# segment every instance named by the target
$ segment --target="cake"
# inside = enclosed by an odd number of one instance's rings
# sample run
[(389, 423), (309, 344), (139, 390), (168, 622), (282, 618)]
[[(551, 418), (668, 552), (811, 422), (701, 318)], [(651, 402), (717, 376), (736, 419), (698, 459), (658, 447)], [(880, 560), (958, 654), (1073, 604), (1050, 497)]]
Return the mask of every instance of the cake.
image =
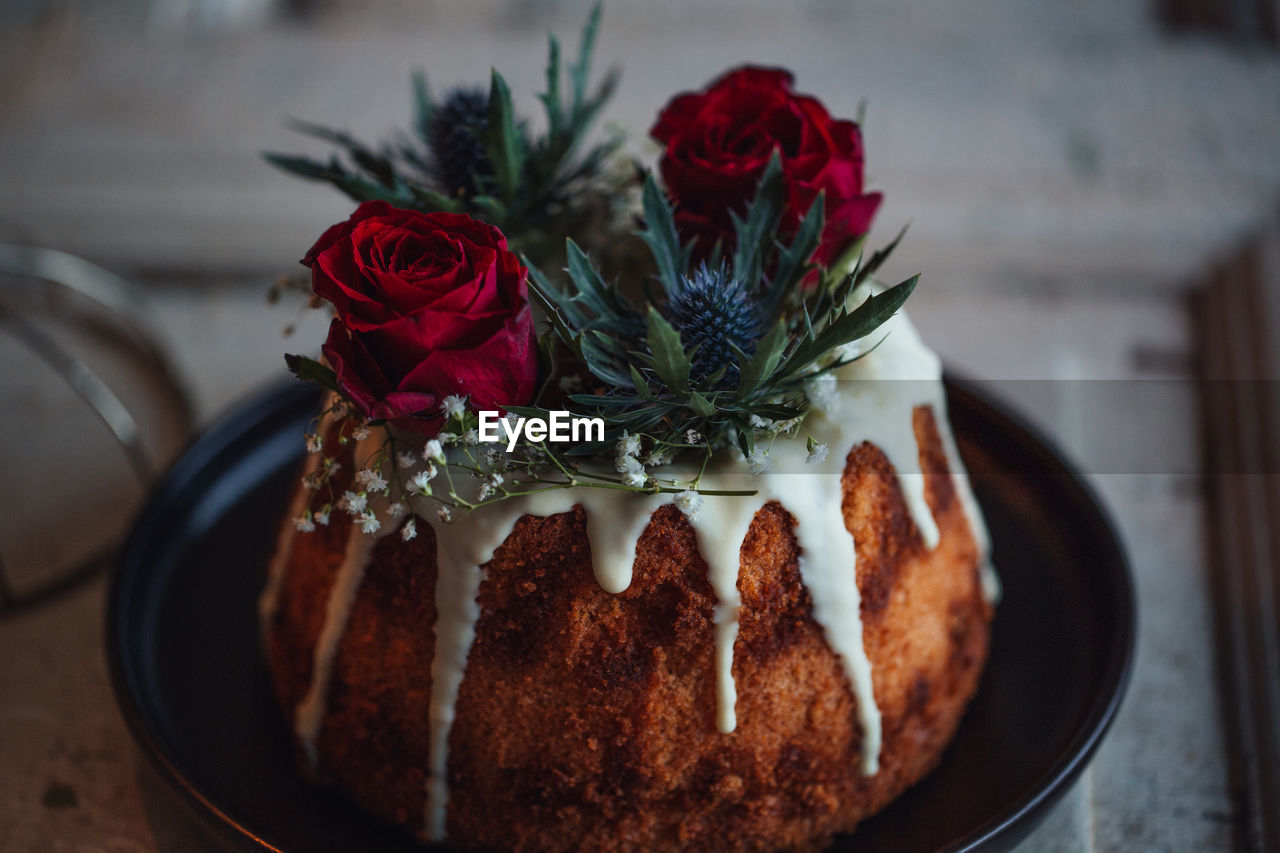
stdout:
[[(820, 473), (766, 472), (760, 497), (709, 499), (693, 523), (667, 499), (585, 490), (507, 504), (434, 529), (422, 521), (418, 538), (364, 536), (348, 516), (304, 536), (285, 523), (261, 604), (267, 656), (281, 710), (290, 722), (304, 772), (342, 789), (365, 809), (421, 837), (470, 850), (817, 849), (883, 806), (936, 765), (977, 685), (987, 651), (992, 602), (985, 533), (948, 427), (938, 361), (899, 314), (880, 348), (843, 369), (844, 390), (820, 426), (834, 451)], [(334, 489), (343, 489), (362, 449), (328, 429), (324, 439), (342, 464)], [(324, 496), (299, 486), (293, 517)]]
[[(892, 248), (864, 255), (863, 245), (881, 194), (863, 191), (860, 128), (793, 89), (788, 71), (745, 66), (669, 103), (650, 132), (665, 151), (638, 194), (591, 182), (615, 149), (598, 148), (578, 162), (572, 153), (607, 91), (583, 100), (596, 8), (566, 101), (559, 90), (558, 46), (552, 41), (545, 135), (530, 138), (496, 72), (489, 97), (453, 97), (417, 117), (424, 153), (401, 142), (375, 150), (333, 133), (363, 171), (280, 156), (275, 163), (304, 176), (329, 180), (362, 202), (348, 221), (330, 227), (306, 255), (313, 304), (330, 303), (334, 315), (320, 360), (288, 355), (290, 369), (330, 391), (266, 574), (260, 612), (265, 660), (301, 773), (420, 839), (462, 850), (817, 850), (879, 810), (937, 765), (981, 679), (997, 588), (985, 531), (948, 422), (940, 362), (900, 310), (920, 276), (889, 287), (874, 278)], [(507, 243), (542, 240), (552, 223), (573, 225), (571, 188), (586, 180), (621, 216), (596, 223), (596, 254), (563, 240), (562, 275), (544, 273)], [(627, 249), (626, 224), (639, 220), (644, 259)], [(575, 423), (572, 441), (547, 426), (562, 415)], [(449, 181), (417, 185), (448, 161)]]

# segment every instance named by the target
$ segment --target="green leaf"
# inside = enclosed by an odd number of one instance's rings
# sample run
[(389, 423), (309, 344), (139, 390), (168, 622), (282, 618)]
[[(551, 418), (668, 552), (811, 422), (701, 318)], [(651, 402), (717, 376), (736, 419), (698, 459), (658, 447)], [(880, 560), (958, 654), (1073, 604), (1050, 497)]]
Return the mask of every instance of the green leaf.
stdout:
[(473, 196), (470, 200), (471, 204), (480, 214), (482, 218), (496, 225), (504, 225), (508, 214), (508, 207), (499, 199), (487, 194)]
[(825, 279), (828, 284), (846, 276), (856, 267), (864, 251), (867, 237), (864, 233), (843, 250), (832, 262), (827, 268)]
[(335, 372), (325, 365), (313, 359), (304, 356), (293, 354), (285, 354), (285, 360), (288, 368), (299, 380), (313, 382), (339, 394), (343, 394), (338, 385)]
[(866, 264), (862, 266), (858, 276), (859, 281), (874, 274), (888, 258), (906, 234), (909, 224), (902, 227), (897, 236), (885, 247), (873, 253)]
[(617, 344), (613, 339), (596, 330), (592, 330), (582, 336), (582, 344), (583, 362), (592, 373), (608, 385), (621, 388), (631, 388), (631, 381), (629, 371), (623, 369), (622, 365), (627, 363), (616, 350)]
[(394, 187), (389, 187), (337, 171), (330, 174), (326, 180), (357, 202), (376, 200), (385, 201), (395, 206), (408, 208), (417, 207), (411, 197)]
[(681, 277), (686, 273), (692, 246), (682, 247), (676, 230), (672, 208), (666, 196), (658, 186), (652, 174), (646, 176), (642, 197), (645, 226), (639, 234), (648, 245), (656, 263), (661, 281), (667, 294), (678, 288)]
[(430, 210), (446, 212), (460, 212), (463, 208), (462, 201), (430, 189), (419, 184), (406, 184), (406, 188), (411, 195), (421, 203), (418, 207), (424, 207)]
[(410, 187), (418, 186), (408, 184), (397, 177), (390, 186), (365, 179), (344, 169), (336, 156), (327, 164), (305, 158), (267, 152), (263, 156), (266, 161), (287, 172), (307, 179), (327, 181), (357, 202), (372, 200), (381, 200), (400, 207), (419, 209), (438, 209), (422, 203), (416, 198)]
[(712, 417), (715, 413), (716, 409), (713, 403), (700, 393), (695, 392), (690, 395), (690, 406), (697, 415), (704, 418)]
[(606, 72), (603, 78), (592, 95), (576, 105), (571, 120), (571, 130), (575, 137), (574, 144), (578, 142), (599, 111), (615, 92), (620, 79), (620, 69), (611, 66)]
[(270, 164), (282, 170), (300, 177), (315, 180), (330, 180), (331, 167), (325, 164), (307, 157), (290, 155), (273, 152), (263, 152), (262, 157)]
[(608, 318), (624, 316), (629, 312), (605, 282), (592, 264), (588, 256), (570, 237), (566, 242), (567, 271), (576, 290), (573, 300), (582, 302), (591, 309), (596, 318)]
[(483, 135), (487, 154), (494, 169), (495, 184), (503, 197), (509, 199), (515, 195), (521, 181), (525, 154), (521, 138), (516, 125), (510, 90), (502, 76), (495, 69), (491, 73), (491, 86), (488, 105), (488, 121)]
[(548, 63), (546, 73), (546, 81), (547, 91), (538, 97), (544, 105), (548, 121), (548, 136), (554, 139), (561, 135), (564, 121), (560, 97), (560, 46), (557, 38), (552, 34), (548, 32)]
[(643, 376), (634, 364), (629, 364), (630, 370), (635, 389), (640, 396), (647, 401), (654, 402), (656, 399)]
[(590, 61), (602, 13), (602, 2), (597, 2), (593, 7), (583, 28), (580, 39), (578, 59), (570, 71), (570, 75), (573, 92), (573, 102), (574, 112), (577, 113), (585, 97), (590, 65)]
[(790, 245), (780, 252), (769, 287), (761, 303), (762, 316), (771, 316), (782, 303), (785, 298), (803, 279), (804, 274), (809, 268), (809, 262), (820, 241), (825, 221), (825, 192), (820, 192), (811, 205)]
[(748, 288), (753, 288), (760, 277), (766, 250), (771, 249), (773, 244), (772, 236), (776, 231), (783, 208), (785, 186), (783, 181), (780, 152), (775, 148), (757, 186), (756, 194), (744, 220), (731, 210), (731, 218), (735, 227), (736, 245), (732, 261), (734, 276)]
[(543, 273), (530, 263), (526, 257), (524, 261), (529, 271), (529, 292), (533, 300), (548, 318), (555, 333), (564, 342), (579, 361), (583, 361), (581, 335), (569, 325), (560, 307), (562, 297)]
[(833, 316), (837, 314), (847, 306), (848, 302), (854, 291), (856, 281), (859, 277), (855, 268), (855, 273), (845, 276), (832, 290), (832, 302), (831, 309)]
[(647, 316), (648, 334), (647, 340), (653, 355), (653, 369), (671, 392), (679, 397), (687, 395), (689, 391), (689, 380), (691, 365), (690, 358), (685, 352), (677, 331), (657, 310), (654, 306), (650, 305)]
[[(556, 164), (557, 168), (564, 161), (572, 156), (587, 137), (587, 131), (598, 113), (612, 96), (621, 77), (617, 68), (611, 68), (597, 89), (595, 94), (578, 106), (571, 119), (571, 125), (567, 132), (562, 134), (564, 140)], [(621, 147), (624, 140), (620, 135), (613, 135), (606, 143), (596, 149), (604, 155)], [(590, 154), (581, 165), (588, 165), (590, 161)], [(598, 168), (590, 170), (596, 173)]]
[(375, 151), (349, 134), (331, 129), (324, 126), (295, 119), (286, 120), (287, 126), (300, 133), (320, 139), (342, 147), (359, 167), (382, 183), (388, 185), (394, 181), (395, 169), (386, 154)]
[(633, 404), (633, 400), (624, 395), (612, 396), (588, 394), (572, 394), (567, 398), (572, 402), (580, 405), (602, 409), (623, 407)]
[(784, 421), (804, 414), (806, 410), (800, 407), (778, 404), (752, 406), (750, 413), (768, 419), (776, 421)]
[(414, 127), (419, 137), (425, 144), (430, 145), (431, 133), (430, 131), (434, 113), (434, 107), (431, 97), (426, 74), (420, 69), (415, 69), (412, 73), (411, 79), (414, 107)]
[(842, 314), (814, 337), (811, 333), (790, 353), (773, 379), (776, 383), (798, 375), (810, 364), (833, 348), (868, 335), (887, 321), (902, 305), (911, 294), (920, 276), (917, 274), (882, 293), (870, 295), (867, 300), (853, 310)]
[[(703, 387), (710, 388), (715, 388), (728, 371), (729, 365), (727, 363), (720, 366), (705, 378), (702, 382)], [(692, 357), (692, 353), (689, 355)]]
[(787, 326), (785, 320), (779, 320), (758, 343), (754, 354), (749, 360), (743, 359), (740, 371), (739, 396), (745, 396), (754, 392), (766, 378), (772, 374), (782, 357), (788, 342)]

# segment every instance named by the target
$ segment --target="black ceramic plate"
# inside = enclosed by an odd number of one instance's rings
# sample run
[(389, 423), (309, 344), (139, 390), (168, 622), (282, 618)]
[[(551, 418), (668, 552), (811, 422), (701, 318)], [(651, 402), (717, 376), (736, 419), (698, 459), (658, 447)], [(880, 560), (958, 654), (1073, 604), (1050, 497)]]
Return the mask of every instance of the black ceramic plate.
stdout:
[[(271, 389), (232, 412), (191, 447), (156, 491), (127, 544), (110, 589), (107, 643), (117, 697), (137, 741), (178, 793), (232, 849), (407, 851), (418, 849), (402, 835), (381, 826), (339, 797), (304, 785), (294, 773), (287, 734), (272, 701), (257, 645), (256, 600), (277, 523), (299, 467), (303, 426), (316, 410), (317, 397), (306, 385), (295, 383)], [(1114, 532), (1086, 486), (1040, 438), (968, 385), (949, 383), (952, 421), (991, 531), (1005, 594), (994, 624), (990, 659), (978, 693), (937, 770), (834, 847), (840, 851), (1006, 850), (1027, 834), (1082, 769), (1117, 711), (1131, 662), (1135, 616), (1131, 580)]]

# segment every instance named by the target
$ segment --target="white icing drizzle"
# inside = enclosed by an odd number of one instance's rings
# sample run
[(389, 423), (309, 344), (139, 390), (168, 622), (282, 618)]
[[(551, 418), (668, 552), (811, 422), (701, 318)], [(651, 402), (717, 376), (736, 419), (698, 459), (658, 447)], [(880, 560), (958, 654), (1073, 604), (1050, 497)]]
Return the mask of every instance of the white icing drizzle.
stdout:
[(432, 681), (429, 711), (429, 759), (424, 810), (424, 820), (429, 840), (440, 841), (445, 838), (445, 811), (448, 796), (447, 777), (448, 738), (455, 716), (456, 701), (479, 615), (478, 594), (482, 576), (481, 566), (489, 560), (497, 543), (495, 535), (477, 536), (469, 528), (489, 521), (504, 539), (512, 519), (487, 517), (488, 513), (474, 513), (454, 528), (439, 529), (437, 537), (437, 579), (435, 593), (436, 615), (434, 651), (431, 672)]
[[(936, 547), (940, 531), (925, 498), (925, 474), (921, 471), (912, 418), (916, 406), (932, 407), (958, 496), (981, 552), (983, 593), (993, 602), (999, 586), (988, 560), (989, 539), (950, 431), (938, 357), (926, 347), (902, 312), (880, 330), (885, 339), (869, 354), (835, 372), (841, 384), (835, 405), (814, 412), (804, 424), (811, 436), (831, 449), (827, 460), (807, 465), (804, 441), (779, 439), (769, 451), (773, 469), (757, 476), (749, 474), (742, 460), (721, 459), (703, 479), (704, 488), (757, 490), (752, 497), (708, 497), (691, 521), (717, 602), (714, 613), (717, 728), (726, 734), (736, 728), (736, 687), (732, 677), (733, 647), (738, 633), (740, 549), (757, 510), (774, 499), (795, 517), (801, 578), (811, 597), (814, 617), (845, 669), (856, 702), (863, 735), (863, 773), (877, 773), (882, 734), (870, 663), (864, 646), (854, 542), (844, 520), (842, 477), (848, 452), (865, 440), (880, 448), (897, 472), (905, 503), (926, 547)], [(448, 740), (479, 614), (478, 594), (485, 566), (522, 515), (548, 516), (584, 506), (595, 577), (604, 590), (617, 595), (631, 584), (636, 545), (654, 510), (673, 499), (670, 495), (639, 496), (619, 491), (585, 488), (544, 492), (501, 502), (437, 528), (437, 610), (430, 704), (430, 754), (424, 805), (424, 833), (430, 841), (445, 840)], [(311, 689), (297, 710), (298, 735), (312, 757), (321, 722), (333, 658), (359, 585), (373, 537), (353, 533), (347, 555), (334, 586), (316, 655)], [(268, 609), (278, 578), (269, 582), (263, 608)], [(292, 539), (282, 534), (282, 552)], [(414, 505), (424, 518), (429, 507)]]
[[(509, 499), (461, 517), (449, 524), (437, 527), (437, 613), (430, 707), (430, 750), (424, 820), (428, 840), (443, 841), (448, 794), (447, 777), (448, 740), (455, 714), (455, 706), (479, 615), (477, 597), (484, 567), (524, 514), (543, 517), (570, 511), (576, 503), (587, 507), (587, 531), (595, 577), (605, 591), (615, 594), (625, 591), (631, 583), (636, 545), (654, 510), (670, 498), (661, 495), (638, 497), (633, 493), (603, 489), (569, 489), (543, 492), (517, 499)], [(427, 507), (415, 505), (415, 510), (425, 516)]]
[[(312, 672), (307, 692), (294, 710), (294, 731), (313, 770), (317, 767), (316, 741), (327, 713), (329, 689), (335, 657), (357, 596), (373, 546), (378, 537), (361, 533), (357, 522), (353, 521), (342, 561), (334, 577), (326, 603), (325, 618), (313, 652)], [(354, 465), (358, 466), (381, 446), (381, 439), (372, 436), (356, 444), (353, 450)], [(303, 487), (297, 500), (301, 503), (293, 514), (300, 514), (313, 493)], [(320, 463), (321, 454), (317, 453), (309, 457), (307, 472), (315, 470)], [(263, 607), (275, 608), (274, 593), (271, 601)], [(384, 527), (383, 536), (392, 531)], [(292, 543), (292, 533), (287, 540)]]
[[(275, 550), (268, 566), (266, 583), (258, 601), (258, 614), (261, 637), (265, 642), (265, 632), (278, 607), (279, 597), (293, 542), (298, 532), (292, 521), (305, 511), (314, 493), (306, 488), (298, 488), (295, 492), (286, 518), (279, 529)], [(309, 454), (302, 476), (306, 477), (318, 469), (320, 462), (319, 454)]]
[(999, 603), (1002, 592), (1001, 583), (991, 558), (991, 540), (981, 510), (973, 493), (970, 480), (959, 454), (953, 432), (949, 427), (949, 419), (946, 414), (944, 397), (937, 405), (942, 406), (935, 412), (941, 412), (940, 432), (954, 488), (975, 540), (979, 556), (979, 577), (982, 595), (987, 604), (994, 607)]
[(335, 656), (349, 619), (375, 538), (361, 533), (354, 523), (342, 563), (336, 575), (328, 598), (325, 619), (315, 647), (311, 680), (306, 694), (295, 710), (295, 732), (313, 770), (317, 765), (316, 742), (327, 711), (329, 688)]
[[(758, 497), (719, 496), (706, 498), (691, 524), (696, 532), (699, 552), (708, 566), (709, 581), (717, 598), (714, 615), (717, 708), (716, 721), (718, 730), (724, 734), (736, 729), (736, 687), (732, 674), (733, 650), (737, 636), (740, 599), (738, 587), (741, 547), (756, 512), (762, 504)], [(720, 486), (728, 488), (729, 484), (722, 482)], [(749, 482), (739, 486), (752, 487)]]
[[(622, 593), (630, 586), (637, 544), (654, 511), (660, 506), (671, 501), (670, 495), (638, 496), (634, 493), (605, 489), (585, 489), (581, 490), (565, 490), (556, 494), (555, 502), (563, 502), (570, 493), (575, 492), (568, 500), (570, 504), (582, 503), (587, 510), (587, 530), (594, 574), (603, 589), (612, 594)], [(542, 511), (539, 506), (532, 514), (545, 515), (565, 510)]]

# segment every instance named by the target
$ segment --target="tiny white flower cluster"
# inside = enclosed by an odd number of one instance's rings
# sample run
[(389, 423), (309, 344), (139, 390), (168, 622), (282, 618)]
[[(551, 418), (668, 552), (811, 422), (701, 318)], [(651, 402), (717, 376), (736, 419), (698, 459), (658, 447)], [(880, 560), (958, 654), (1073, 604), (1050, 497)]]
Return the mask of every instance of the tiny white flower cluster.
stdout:
[(702, 495), (694, 491), (687, 490), (678, 494), (674, 501), (675, 505), (691, 520), (695, 519), (700, 511), (704, 500)]
[(624, 431), (621, 437), (616, 444), (616, 454), (619, 456), (635, 456), (639, 454), (641, 447), (640, 438)]
[(500, 473), (495, 471), (489, 473), (485, 478), (479, 491), (479, 500), (483, 501), (495, 495), (504, 481), (504, 476)]
[(632, 488), (640, 488), (644, 487), (648, 479), (643, 463), (637, 458), (641, 448), (640, 437), (631, 435), (624, 431), (622, 436), (616, 444), (615, 467), (622, 476), (623, 483)]
[(660, 467), (669, 463), (674, 459), (675, 453), (670, 447), (665, 446), (655, 448), (644, 458), (643, 462), (646, 467)]
[(409, 488), (412, 493), (424, 496), (430, 496), (432, 493), (431, 481), (437, 474), (437, 468), (434, 462), (429, 462), (425, 469), (414, 474), (409, 483)]
[(371, 468), (364, 468), (356, 473), (356, 481), (364, 487), (365, 491), (375, 493), (384, 493), (388, 491), (388, 482), (382, 475), (379, 469)]
[(442, 402), (443, 415), (448, 419), (461, 418), (466, 410), (466, 397), (457, 395), (447, 395)]
[(789, 435), (799, 427), (803, 420), (803, 415), (784, 420), (775, 422), (774, 428), (777, 433), (785, 435)]
[(811, 443), (808, 455), (805, 460), (806, 464), (820, 464), (826, 461), (829, 456), (830, 451), (829, 446), (825, 443)]
[(805, 383), (805, 392), (812, 406), (829, 415), (837, 413), (840, 408), (841, 399), (836, 377), (830, 373), (824, 373), (809, 379)]
[(427, 441), (422, 452), (422, 457), (424, 461), (442, 464), (445, 462), (445, 455), (441, 441), (433, 438)]
[(761, 474), (769, 470), (773, 467), (773, 461), (770, 457), (767, 449), (756, 447), (746, 458), (751, 473), (757, 475)]
[(303, 477), (302, 484), (305, 488), (311, 491), (319, 491), (342, 466), (335, 459), (328, 457), (323, 457), (318, 470), (310, 472)]
[(301, 532), (314, 532), (316, 525), (327, 526), (330, 520), (331, 505), (327, 503), (314, 513), (309, 509), (304, 510), (300, 516), (291, 519), (296, 529)]
[(771, 436), (776, 435), (788, 435), (798, 428), (803, 420), (803, 415), (784, 420), (774, 420), (761, 417), (753, 414), (749, 417), (749, 422), (752, 427), (764, 431)]

